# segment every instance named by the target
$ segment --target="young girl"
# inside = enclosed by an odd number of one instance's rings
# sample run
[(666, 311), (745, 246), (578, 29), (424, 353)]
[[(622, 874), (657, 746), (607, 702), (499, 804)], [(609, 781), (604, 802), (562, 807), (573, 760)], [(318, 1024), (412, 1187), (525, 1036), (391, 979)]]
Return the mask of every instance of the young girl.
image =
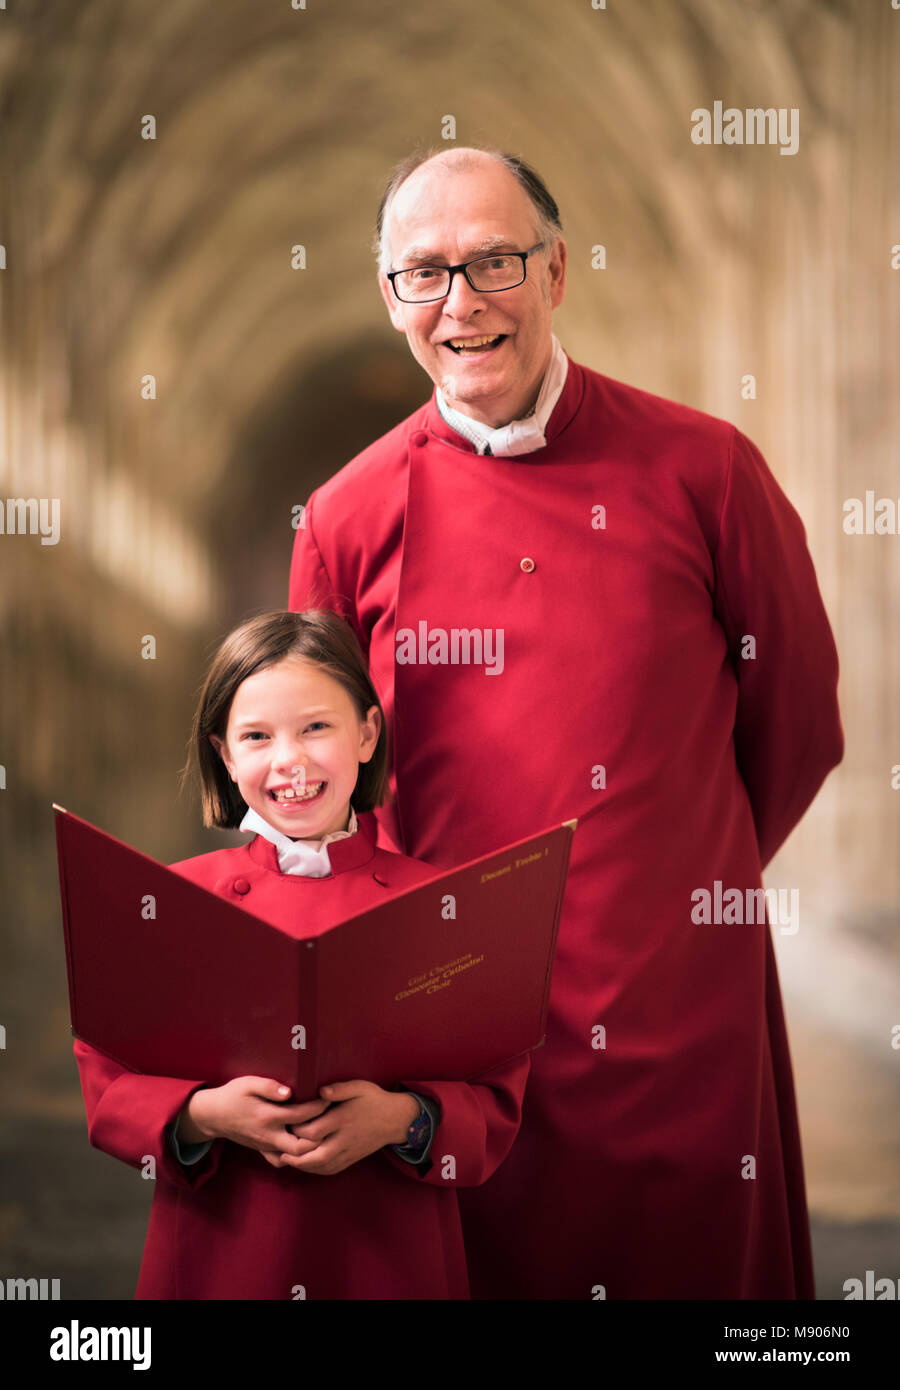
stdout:
[[(505, 1158), (517, 1134), (530, 1053), (464, 1083), (401, 1078), (388, 1090), (363, 1079), (335, 1077), (316, 1097), (292, 1095), (277, 1077), (240, 1076), (223, 1085), (133, 1073), (78, 1040), (74, 1043), (92, 1144), (138, 1168), (154, 1158), (156, 1184), (136, 1296), (141, 1299), (462, 1299), (469, 1295), (455, 1187), (483, 1184)], [(186, 774), (199, 776), (205, 824), (251, 832), (251, 841), (173, 864), (175, 871), (274, 923), (308, 937), (435, 874), (423, 862), (376, 847), (374, 807), (381, 804), (387, 787), (387, 753), (383, 714), (352, 629), (331, 612), (271, 612), (247, 621), (227, 637), (213, 659), (196, 711)]]

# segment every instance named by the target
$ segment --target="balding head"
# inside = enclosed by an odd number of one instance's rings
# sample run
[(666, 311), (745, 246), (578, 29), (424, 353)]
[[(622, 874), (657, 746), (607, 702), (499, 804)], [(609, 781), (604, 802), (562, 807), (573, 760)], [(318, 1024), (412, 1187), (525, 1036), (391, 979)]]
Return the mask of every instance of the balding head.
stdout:
[(549, 244), (562, 234), (562, 225), (556, 201), (537, 172), (517, 156), (498, 149), (463, 146), (459, 147), (418, 149), (401, 161), (392, 171), (378, 208), (373, 248), (381, 271), (391, 269), (393, 248), (390, 238), (390, 215), (398, 193), (404, 188), (408, 200), (424, 179), (428, 180), (436, 197), (449, 196), (446, 185), (453, 175), (463, 174), (493, 164), (500, 166), (496, 174), (504, 182), (503, 173), (515, 180), (530, 203), (535, 239)]

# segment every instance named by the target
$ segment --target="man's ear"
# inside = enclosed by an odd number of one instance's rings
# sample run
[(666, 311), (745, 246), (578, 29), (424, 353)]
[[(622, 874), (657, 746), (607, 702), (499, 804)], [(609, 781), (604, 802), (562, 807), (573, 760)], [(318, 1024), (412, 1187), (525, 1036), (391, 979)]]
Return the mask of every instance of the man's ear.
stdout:
[(377, 278), (380, 290), (385, 303), (393, 326), (400, 332), (406, 332), (401, 305), (394, 294), (385, 272), (379, 270)]
[(565, 284), (567, 257), (567, 246), (563, 238), (559, 236), (548, 261), (548, 274), (550, 286), (550, 302), (553, 309), (557, 308), (562, 301), (565, 293)]

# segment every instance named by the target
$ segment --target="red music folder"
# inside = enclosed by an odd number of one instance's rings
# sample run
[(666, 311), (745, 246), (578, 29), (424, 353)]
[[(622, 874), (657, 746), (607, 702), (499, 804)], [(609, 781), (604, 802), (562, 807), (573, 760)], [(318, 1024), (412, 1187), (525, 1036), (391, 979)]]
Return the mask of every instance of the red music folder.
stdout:
[[(298, 938), (237, 906), (55, 805), (60, 884), (73, 1034), (130, 1069), (145, 1074), (203, 1080), (217, 1086), (239, 1075), (270, 1076), (292, 1086), (296, 1097), (313, 1097), (324, 1083), (361, 1077), (386, 1086), (408, 1077), (463, 1081), (543, 1043), (551, 972), (575, 819), (444, 872), (316, 935)], [(139, 910), (148, 893), (156, 898), (155, 919), (147, 922)], [(442, 911), (447, 893), (455, 897), (455, 918)]]

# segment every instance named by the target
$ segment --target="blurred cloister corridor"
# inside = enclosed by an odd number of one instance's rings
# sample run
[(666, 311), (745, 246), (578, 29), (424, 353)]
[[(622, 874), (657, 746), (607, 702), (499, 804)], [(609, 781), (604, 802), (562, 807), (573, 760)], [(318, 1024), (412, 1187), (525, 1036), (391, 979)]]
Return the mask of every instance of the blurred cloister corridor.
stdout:
[[(4, 1130), (0, 1146), (0, 1271), (51, 1268), (63, 1277), (64, 1297), (131, 1297), (150, 1195), (137, 1174), (88, 1147), (70, 1033), (50, 802), (59, 802), (161, 860), (176, 860), (226, 843), (177, 792), (196, 689), (214, 640), (251, 611), (286, 605), (293, 511), (317, 485), (425, 400), (432, 386), (386, 318), (370, 246), (378, 201), (390, 166), (419, 142), (440, 144), (451, 112), (458, 142), (488, 141), (520, 153), (543, 174), (559, 204), (569, 251), (569, 286), (553, 328), (569, 355), (599, 372), (731, 420), (756, 442), (802, 517), (840, 655), (846, 756), (766, 874), (766, 884), (799, 886), (804, 920), (796, 936), (775, 937), (794, 1061), (821, 1298), (842, 1298), (842, 1281), (869, 1268), (900, 1277), (900, 1052), (891, 1029), (900, 1022), (900, 792), (890, 770), (900, 764), (900, 536), (845, 534), (842, 503), (869, 490), (900, 503), (900, 268), (900, 66), (900, 13), (878, 0), (656, 1), (599, 11), (574, 0), (441, 4), (262, 6), (232, 1), (29, 3), (0, 14), (0, 245), (0, 471), (6, 496), (60, 498), (63, 532), (53, 547), (28, 534), (0, 537), (0, 854), (4, 863), (1, 1002)], [(719, 100), (801, 110), (801, 149), (702, 147), (690, 141), (690, 112)], [(140, 659), (144, 635), (156, 636), (156, 660)]]

